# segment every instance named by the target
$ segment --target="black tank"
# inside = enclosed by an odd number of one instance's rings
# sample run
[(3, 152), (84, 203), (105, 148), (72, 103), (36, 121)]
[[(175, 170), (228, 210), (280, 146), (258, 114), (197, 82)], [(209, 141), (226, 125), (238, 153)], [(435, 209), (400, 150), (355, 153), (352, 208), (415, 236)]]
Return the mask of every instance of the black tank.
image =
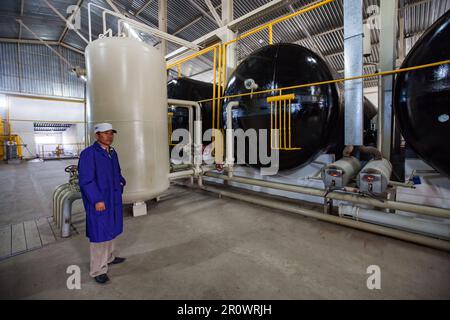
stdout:
[[(180, 78), (169, 81), (167, 86), (169, 99), (174, 99), (196, 101), (211, 99), (213, 92), (213, 84), (186, 78)], [(169, 107), (169, 112), (173, 113), (172, 120), (172, 130), (175, 130), (179, 128), (188, 129), (188, 110), (185, 108), (180, 108), (170, 109)], [(202, 129), (203, 133), (212, 127), (212, 102), (206, 102), (202, 104)], [(195, 109), (194, 111), (194, 121), (195, 119)]]
[[(399, 74), (395, 82), (394, 105), (394, 110), (401, 132), (407, 143), (424, 161), (443, 174), (450, 176), (450, 64), (443, 65)], [(416, 66), (450, 59), (450, 10), (432, 25), (410, 51), (401, 68)]]
[[(328, 146), (331, 136), (338, 126), (339, 114), (339, 96), (336, 84), (324, 84), (283, 91), (283, 95), (294, 94), (287, 111), (291, 118), (291, 130), (287, 127), (287, 132), (283, 134), (284, 123), (284, 101), (281, 106), (282, 114), (281, 125), (277, 125), (282, 133), (282, 143), (274, 147), (280, 147), (280, 170), (289, 169), (308, 164), (324, 149)], [(251, 92), (252, 83), (256, 84), (253, 91), (270, 90), (283, 87), (324, 81), (333, 79), (333, 76), (325, 61), (319, 56), (310, 50), (299, 45), (282, 43), (264, 47), (256, 51), (249, 56), (238, 66), (229, 79), (225, 92), (225, 96)], [(233, 111), (233, 129), (266, 129), (268, 133), (267, 144), (270, 153), (271, 147), (270, 135), (271, 123), (271, 113), (274, 120), (275, 115), (267, 98), (279, 95), (278, 91), (271, 93), (233, 98), (229, 101), (239, 101), (239, 107)], [(290, 144), (283, 142), (286, 135), (291, 139), (291, 150), (282, 147)], [(226, 112), (222, 110), (224, 128), (226, 121)], [(258, 162), (252, 165), (258, 167), (262, 166), (258, 155)], [(279, 108), (276, 116), (279, 120)]]

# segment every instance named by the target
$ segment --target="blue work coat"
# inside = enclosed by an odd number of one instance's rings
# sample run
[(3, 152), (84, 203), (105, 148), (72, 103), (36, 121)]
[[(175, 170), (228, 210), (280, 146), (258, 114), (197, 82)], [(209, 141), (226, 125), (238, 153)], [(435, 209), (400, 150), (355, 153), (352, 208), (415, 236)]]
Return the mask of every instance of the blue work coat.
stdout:
[[(123, 189), (126, 183), (122, 175), (117, 154), (113, 148), (111, 154), (101, 147), (100, 143), (96, 142), (81, 152), (78, 167), (79, 183), (86, 214), (86, 234), (91, 242), (103, 242), (111, 240), (115, 238), (122, 233), (123, 229), (122, 198)], [(95, 206), (97, 202), (104, 202), (106, 209), (103, 211), (96, 211)]]

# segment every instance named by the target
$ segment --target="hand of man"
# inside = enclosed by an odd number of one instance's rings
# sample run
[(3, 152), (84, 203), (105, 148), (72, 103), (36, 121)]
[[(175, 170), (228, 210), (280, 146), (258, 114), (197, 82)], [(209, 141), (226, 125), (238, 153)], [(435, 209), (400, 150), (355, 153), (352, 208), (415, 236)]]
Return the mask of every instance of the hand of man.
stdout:
[(106, 209), (105, 204), (104, 202), (97, 202), (95, 205), (96, 212), (97, 211), (104, 211)]

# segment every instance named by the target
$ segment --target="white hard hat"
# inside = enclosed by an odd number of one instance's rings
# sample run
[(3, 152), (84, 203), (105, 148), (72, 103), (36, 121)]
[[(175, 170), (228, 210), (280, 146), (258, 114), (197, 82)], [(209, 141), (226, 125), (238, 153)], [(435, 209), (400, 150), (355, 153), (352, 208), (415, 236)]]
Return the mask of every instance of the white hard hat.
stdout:
[(113, 128), (112, 124), (108, 123), (99, 123), (94, 126), (94, 133), (101, 132), (103, 132), (111, 130), (115, 133), (117, 133), (118, 132), (114, 129)]

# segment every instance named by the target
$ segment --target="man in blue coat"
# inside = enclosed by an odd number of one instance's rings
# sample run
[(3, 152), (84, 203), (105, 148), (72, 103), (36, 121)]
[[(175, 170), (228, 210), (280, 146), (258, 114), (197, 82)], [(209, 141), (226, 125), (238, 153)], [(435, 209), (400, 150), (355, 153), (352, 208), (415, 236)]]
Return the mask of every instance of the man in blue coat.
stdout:
[(109, 280), (107, 273), (109, 264), (117, 264), (122, 262), (126, 259), (114, 256), (114, 239), (123, 232), (122, 195), (126, 180), (122, 177), (117, 153), (111, 145), (117, 132), (110, 123), (101, 123), (94, 126), (97, 141), (81, 152), (78, 165), (79, 183), (86, 214), (86, 234), (90, 241), (90, 275), (99, 283), (104, 283)]

